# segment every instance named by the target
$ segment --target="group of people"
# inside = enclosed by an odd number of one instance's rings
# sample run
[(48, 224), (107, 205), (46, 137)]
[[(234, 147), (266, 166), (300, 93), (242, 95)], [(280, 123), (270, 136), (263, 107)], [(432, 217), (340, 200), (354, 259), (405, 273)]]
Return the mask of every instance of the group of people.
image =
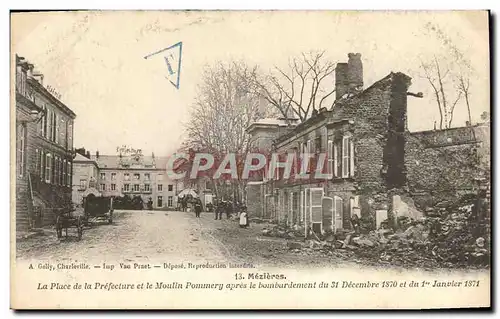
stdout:
[(216, 205), (215, 212), (215, 220), (221, 220), (223, 215), (226, 214), (226, 219), (230, 219), (235, 211), (238, 213), (239, 225), (241, 228), (245, 228), (249, 226), (249, 221), (248, 217), (247, 208), (243, 203), (238, 202), (234, 203), (229, 201), (221, 201)]
[[(231, 219), (234, 213), (238, 213), (239, 223), (239, 227), (245, 228), (249, 226), (249, 222), (248, 218), (247, 207), (242, 203), (238, 202), (234, 203), (230, 201), (221, 200), (217, 202), (207, 204), (207, 209), (209, 204), (213, 207), (214, 214), (215, 216), (215, 220), (222, 220), (224, 214), (226, 215), (226, 219)], [(199, 198), (195, 198), (191, 200), (193, 209), (197, 218), (201, 217), (201, 213), (203, 210), (203, 204)], [(182, 201), (181, 206), (182, 210), (185, 211), (186, 201)]]

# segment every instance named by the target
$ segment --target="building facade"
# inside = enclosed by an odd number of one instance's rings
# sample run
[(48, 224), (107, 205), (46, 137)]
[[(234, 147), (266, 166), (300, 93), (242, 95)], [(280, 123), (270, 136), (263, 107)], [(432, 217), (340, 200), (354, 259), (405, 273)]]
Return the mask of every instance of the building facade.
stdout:
[[(101, 155), (97, 152), (89, 158), (82, 156), (77, 163), (79, 169), (75, 172), (73, 190), (73, 203), (80, 204), (83, 197), (88, 193), (90, 188), (94, 188), (98, 194), (108, 197), (119, 197), (127, 195), (132, 198), (138, 196), (143, 200), (146, 209), (147, 202), (152, 201), (153, 209), (174, 209), (177, 205), (177, 200), (176, 196), (182, 189), (178, 181), (169, 180), (166, 170), (167, 157), (145, 156), (141, 154), (125, 155)], [(95, 178), (95, 186), (93, 181)]]
[(26, 59), (16, 56), (16, 171), (16, 225), (18, 229), (26, 229), (54, 223), (58, 211), (67, 208), (71, 203), (72, 168), (73, 152), (73, 127), (76, 114), (70, 109), (43, 85), (43, 75), (34, 70), (34, 65), (29, 63)]
[[(300, 179), (288, 178), (263, 178), (250, 181), (247, 185), (247, 201), (250, 213), (295, 227), (302, 227), (306, 236), (312, 231), (318, 234), (343, 228), (350, 228), (350, 220), (355, 214), (378, 227), (386, 220), (393, 224), (399, 216), (422, 217), (426, 205), (431, 205), (433, 201), (418, 200), (418, 192), (435, 199), (440, 189), (428, 189), (430, 184), (440, 185), (443, 181), (440, 176), (451, 176), (450, 181), (444, 188), (456, 194), (472, 185), (474, 177), (483, 176), (480, 172), (489, 172), (489, 127), (482, 125), (440, 131), (410, 133), (406, 127), (408, 96), (421, 98), (421, 94), (408, 92), (412, 79), (403, 73), (392, 73), (363, 90), (363, 69), (360, 54), (351, 54), (347, 63), (338, 63), (336, 70), (336, 99), (332, 108), (315, 111), (309, 119), (297, 125), (292, 125), (288, 122), (274, 123), (257, 122), (247, 129), (254, 147), (263, 150), (270, 150), (282, 155), (294, 153), (296, 159), (302, 154), (326, 154), (323, 172), (330, 173), (329, 177)], [(478, 145), (484, 154), (479, 162), (477, 155)], [(294, 171), (302, 170), (296, 161)], [(446, 167), (452, 167), (456, 171), (452, 174)], [(310, 167), (305, 173), (314, 174)], [(463, 159), (455, 158), (458, 152)]]
[(73, 180), (74, 182), (72, 186), (72, 198), (73, 204), (77, 207), (82, 206), (83, 202), (83, 198), (91, 194), (98, 196), (102, 196), (101, 192), (97, 188), (98, 173), (99, 169), (96, 162), (90, 158), (90, 154), (83, 154), (77, 153), (73, 161)]

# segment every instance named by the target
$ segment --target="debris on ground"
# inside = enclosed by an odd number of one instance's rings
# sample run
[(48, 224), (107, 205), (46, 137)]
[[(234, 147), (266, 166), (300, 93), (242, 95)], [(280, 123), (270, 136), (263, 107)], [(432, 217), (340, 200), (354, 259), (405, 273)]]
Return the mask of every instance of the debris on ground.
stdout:
[(295, 253), (309, 254), (315, 250), (329, 255), (342, 253), (353, 258), (359, 258), (365, 262), (411, 267), (429, 268), (444, 267), (448, 268), (465, 267), (488, 267), (490, 263), (490, 224), (488, 218), (479, 218), (468, 198), (458, 203), (447, 203), (425, 210), (425, 216), (416, 220), (406, 216), (397, 217), (397, 229), (390, 228), (387, 220), (382, 222), (379, 229), (368, 228), (369, 222), (364, 223), (357, 232), (349, 229), (338, 229), (334, 232), (319, 234), (312, 232), (304, 243), (296, 240), (304, 237), (304, 228), (275, 225), (267, 227), (262, 230), (262, 236), (283, 238), (288, 239), (286, 243), (286, 249)]
[(273, 237), (292, 239), (298, 237), (303, 237), (304, 233), (304, 230), (299, 228), (289, 228), (285, 226), (279, 225), (274, 225), (274, 226), (267, 228), (267, 227), (262, 230), (262, 236)]

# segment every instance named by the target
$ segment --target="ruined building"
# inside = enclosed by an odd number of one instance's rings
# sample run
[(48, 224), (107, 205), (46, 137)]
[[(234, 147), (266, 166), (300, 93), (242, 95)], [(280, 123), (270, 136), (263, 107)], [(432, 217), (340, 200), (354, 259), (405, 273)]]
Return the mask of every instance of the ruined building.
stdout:
[[(421, 136), (409, 133), (406, 128), (407, 106), (408, 93), (412, 78), (402, 73), (391, 73), (367, 88), (363, 88), (363, 68), (360, 54), (349, 53), (347, 63), (338, 63), (335, 74), (336, 100), (333, 107), (315, 112), (308, 120), (296, 125), (288, 125), (282, 120), (267, 120), (254, 123), (247, 130), (251, 137), (253, 147), (283, 154), (293, 152), (298, 156), (303, 153), (328, 153), (327, 169), (334, 177), (325, 179), (268, 179), (264, 177), (249, 181), (247, 187), (247, 200), (249, 211), (255, 216), (272, 219), (293, 226), (304, 227), (306, 232), (311, 229), (318, 233), (341, 228), (350, 228), (349, 221), (353, 214), (372, 220), (376, 227), (386, 219), (404, 214), (420, 218), (422, 208), (416, 209), (409, 186), (416, 186), (416, 182), (409, 182), (408, 177), (418, 177), (416, 147), (425, 148), (420, 142)], [(407, 150), (409, 144), (413, 149)], [(413, 162), (408, 166), (408, 160)]]

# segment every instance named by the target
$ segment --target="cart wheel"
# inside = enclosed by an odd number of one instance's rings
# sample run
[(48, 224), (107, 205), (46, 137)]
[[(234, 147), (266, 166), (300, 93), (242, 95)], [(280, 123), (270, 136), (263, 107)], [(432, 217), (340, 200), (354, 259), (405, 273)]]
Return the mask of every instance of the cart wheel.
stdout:
[(60, 216), (58, 216), (56, 222), (56, 231), (57, 237), (58, 239), (62, 237), (62, 224)]

